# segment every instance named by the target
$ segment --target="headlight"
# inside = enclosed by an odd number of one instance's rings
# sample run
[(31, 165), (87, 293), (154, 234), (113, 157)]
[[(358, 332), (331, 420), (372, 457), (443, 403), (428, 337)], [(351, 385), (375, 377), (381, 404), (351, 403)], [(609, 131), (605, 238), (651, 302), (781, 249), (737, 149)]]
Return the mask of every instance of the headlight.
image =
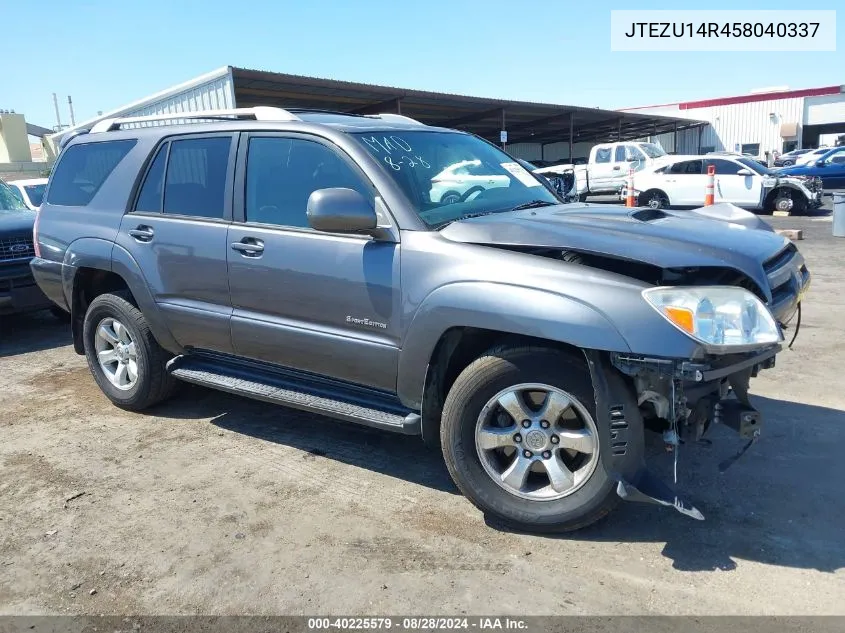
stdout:
[(776, 343), (782, 339), (780, 331), (770, 311), (754, 294), (742, 288), (732, 287), (703, 286), (699, 287), (657, 287), (644, 290), (642, 294), (646, 301), (671, 323), (693, 338), (707, 345), (728, 348)]

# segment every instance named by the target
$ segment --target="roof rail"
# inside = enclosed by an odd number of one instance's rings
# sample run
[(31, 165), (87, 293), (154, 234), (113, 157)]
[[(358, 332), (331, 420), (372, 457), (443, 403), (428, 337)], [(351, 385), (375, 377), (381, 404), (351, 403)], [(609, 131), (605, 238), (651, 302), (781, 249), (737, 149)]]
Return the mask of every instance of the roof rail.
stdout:
[(89, 133), (96, 133), (117, 130), (123, 125), (172, 120), (213, 120), (250, 119), (258, 121), (297, 121), (301, 119), (291, 112), (282, 108), (263, 106), (258, 107), (186, 112), (177, 112), (133, 117), (113, 118), (105, 119), (96, 123), (91, 129)]
[(415, 119), (402, 115), (394, 113), (379, 113), (381, 114), (369, 115), (372, 118), (378, 118), (387, 121), (391, 121), (399, 123), (407, 123), (421, 126), (425, 126), (425, 124)]

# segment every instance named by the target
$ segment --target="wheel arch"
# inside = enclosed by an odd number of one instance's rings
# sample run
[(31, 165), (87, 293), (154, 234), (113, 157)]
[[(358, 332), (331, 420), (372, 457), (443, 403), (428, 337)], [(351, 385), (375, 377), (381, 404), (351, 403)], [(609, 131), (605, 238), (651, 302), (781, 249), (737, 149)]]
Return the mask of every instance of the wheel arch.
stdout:
[(485, 350), (502, 341), (538, 342), (548, 346), (560, 346), (576, 349), (598, 349), (610, 351), (629, 351), (629, 345), (612, 323), (595, 309), (572, 298), (537, 289), (478, 282), (453, 284), (437, 289), (420, 305), (403, 339), (397, 378), (397, 394), (405, 406), (430, 414), (438, 410), (436, 397), (456, 374), (456, 368), (463, 363), (463, 367)]
[(786, 182), (780, 182), (765, 195), (763, 205), (764, 209), (768, 209), (773, 208), (775, 202), (779, 196), (785, 193), (789, 193), (791, 198), (795, 201), (794, 192), (797, 192), (800, 196), (801, 206), (805, 207), (809, 201), (806, 195), (797, 184)]
[(102, 251), (92, 254), (76, 249), (70, 259), (71, 265), (64, 266), (64, 284), (71, 308), (71, 320), (74, 349), (78, 354), (84, 354), (83, 325), (88, 305), (99, 295), (110, 292), (122, 294), (143, 313), (153, 334), (161, 346), (174, 353), (179, 353), (181, 350), (163, 320), (141, 272), (140, 268), (128, 252), (116, 245), (108, 244), (113, 247), (108, 258), (103, 257)]
[(649, 195), (658, 194), (662, 195), (667, 201), (667, 206), (671, 206), (672, 202), (670, 197), (666, 191), (658, 187), (652, 187), (640, 193), (637, 199), (638, 205), (643, 206), (642, 201), (647, 199)]

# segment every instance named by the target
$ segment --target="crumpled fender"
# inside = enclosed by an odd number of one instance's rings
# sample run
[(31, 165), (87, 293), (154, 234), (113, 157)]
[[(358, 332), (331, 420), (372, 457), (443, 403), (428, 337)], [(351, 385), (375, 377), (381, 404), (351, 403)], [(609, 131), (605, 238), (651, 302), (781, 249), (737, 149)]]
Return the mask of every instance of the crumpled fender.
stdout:
[(428, 295), (417, 309), (402, 342), (397, 381), (397, 393), (403, 404), (411, 408), (420, 408), (426, 373), (430, 359), (441, 336), (448, 330), (455, 327), (471, 327), (529, 336), (566, 343), (584, 349), (594, 349), (610, 351), (630, 351), (628, 344), (613, 324), (596, 309), (573, 298), (539, 289), (487, 282), (461, 282), (439, 287)]

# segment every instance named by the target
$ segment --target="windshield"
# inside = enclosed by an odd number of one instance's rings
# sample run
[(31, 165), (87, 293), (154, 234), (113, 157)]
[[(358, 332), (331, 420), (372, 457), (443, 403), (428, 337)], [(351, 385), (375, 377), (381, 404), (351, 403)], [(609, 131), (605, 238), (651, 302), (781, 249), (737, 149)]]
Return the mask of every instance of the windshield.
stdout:
[(637, 146), (650, 158), (658, 158), (667, 155), (665, 151), (659, 146), (655, 144), (649, 143), (641, 143)]
[(41, 206), (46, 189), (46, 184), (37, 184), (35, 185), (27, 185), (23, 187), (27, 195), (32, 204), (37, 207)]
[(0, 181), (0, 210), (29, 210), (20, 198), (11, 187)]
[(743, 157), (737, 157), (736, 160), (755, 173), (762, 175), (775, 175), (776, 172), (763, 165), (755, 160)]
[(396, 182), (410, 201), (419, 217), (430, 227), (439, 227), (462, 218), (511, 210), (515, 207), (532, 203), (536, 206), (560, 203), (555, 197), (539, 180), (515, 160), (492, 145), (474, 136), (455, 132), (403, 131), (390, 134), (358, 133), (352, 134), (380, 163), (384, 169)]

